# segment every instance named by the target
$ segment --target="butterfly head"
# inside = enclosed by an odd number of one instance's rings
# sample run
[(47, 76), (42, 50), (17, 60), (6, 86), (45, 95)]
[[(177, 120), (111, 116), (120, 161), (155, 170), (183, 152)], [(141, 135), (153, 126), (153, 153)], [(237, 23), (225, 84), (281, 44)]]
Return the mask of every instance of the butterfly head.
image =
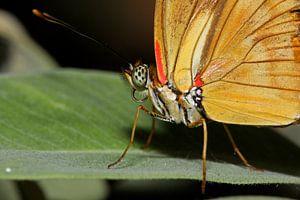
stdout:
[(150, 80), (149, 66), (140, 62), (137, 62), (137, 63), (133, 65), (131, 63), (129, 69), (124, 71), (124, 74), (126, 78), (130, 84), (133, 90), (132, 96), (135, 101), (138, 102), (144, 102), (148, 97), (148, 88), (151, 81)]

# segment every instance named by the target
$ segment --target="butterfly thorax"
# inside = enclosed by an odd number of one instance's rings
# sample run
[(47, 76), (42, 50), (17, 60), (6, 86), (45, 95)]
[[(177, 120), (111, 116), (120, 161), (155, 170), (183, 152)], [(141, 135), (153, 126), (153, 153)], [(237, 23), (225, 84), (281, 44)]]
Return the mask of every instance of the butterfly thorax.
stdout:
[[(134, 64), (136, 65), (131, 65), (129, 70), (125, 71), (125, 76), (129, 82), (133, 89), (133, 99), (138, 102), (142, 102), (149, 97), (154, 107), (154, 112), (158, 114), (153, 116), (161, 120), (176, 123), (183, 123), (189, 127), (193, 127), (198, 126), (202, 124), (203, 115), (203, 111), (201, 103), (201, 97), (202, 93), (200, 87), (195, 87), (191, 88), (187, 93), (181, 93), (172, 83), (168, 83), (161, 85), (157, 78), (155, 67), (148, 67), (147, 65), (139, 63)], [(136, 98), (137, 94), (141, 99)]]

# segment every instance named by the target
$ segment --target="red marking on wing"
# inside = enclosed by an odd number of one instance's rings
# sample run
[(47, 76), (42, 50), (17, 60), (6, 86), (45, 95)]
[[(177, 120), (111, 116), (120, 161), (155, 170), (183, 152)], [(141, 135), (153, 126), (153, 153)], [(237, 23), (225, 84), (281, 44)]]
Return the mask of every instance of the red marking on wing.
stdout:
[(164, 74), (163, 67), (162, 58), (161, 49), (160, 45), (158, 41), (156, 41), (155, 46), (156, 63), (157, 65), (157, 72), (159, 81), (161, 84), (165, 84), (167, 81), (166, 75)]
[(197, 74), (194, 80), (194, 86), (197, 87), (201, 87), (204, 83), (201, 79), (201, 75), (199, 74)]

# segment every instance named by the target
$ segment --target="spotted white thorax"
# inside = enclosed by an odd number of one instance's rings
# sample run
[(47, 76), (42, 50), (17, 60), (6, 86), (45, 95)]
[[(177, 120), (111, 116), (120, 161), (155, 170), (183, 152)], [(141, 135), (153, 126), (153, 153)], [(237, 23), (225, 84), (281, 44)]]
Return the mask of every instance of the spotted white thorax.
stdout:
[[(182, 93), (177, 90), (173, 84), (168, 84), (160, 85), (156, 79), (156, 71), (154, 67), (152, 68), (145, 64), (139, 62), (134, 65), (130, 65), (129, 70), (125, 70), (125, 77), (129, 82), (133, 90), (133, 99), (137, 102), (144, 102), (149, 96), (157, 114), (154, 117), (162, 120), (177, 123), (183, 123), (189, 127), (194, 127), (200, 125), (203, 118), (203, 109), (201, 105), (201, 91), (200, 87), (194, 87), (190, 89), (187, 93)], [(142, 98), (137, 98), (136, 95), (142, 96)]]

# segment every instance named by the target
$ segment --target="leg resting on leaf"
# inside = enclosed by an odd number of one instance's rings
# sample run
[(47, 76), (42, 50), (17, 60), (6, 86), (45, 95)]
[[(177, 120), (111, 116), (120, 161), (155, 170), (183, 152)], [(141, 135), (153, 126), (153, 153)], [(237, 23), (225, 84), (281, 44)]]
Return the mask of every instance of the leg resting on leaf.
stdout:
[(243, 155), (236, 144), (230, 131), (228, 127), (226, 126), (228, 125), (223, 124), (225, 131), (226, 132), (229, 139), (233, 147), (234, 151), (238, 156), (245, 166), (251, 169), (256, 170), (260, 170), (250, 164), (249, 163), (245, 157)]
[[(134, 122), (133, 125), (131, 133), (130, 141), (129, 143), (119, 158), (114, 162), (108, 165), (108, 168), (111, 168), (121, 162), (122, 160), (125, 156), (127, 152), (134, 142), (135, 132), (137, 124), (137, 123), (139, 116), (140, 110), (142, 110), (154, 118), (154, 117), (158, 117), (162, 118), (164, 116), (159, 115), (159, 114), (152, 111), (150, 111), (146, 108), (143, 106), (141, 105), (137, 107), (137, 109)], [(150, 140), (148, 137), (149, 143), (150, 143), (153, 133), (151, 133), (149, 137), (151, 136)], [(153, 125), (152, 125), (153, 127), (155, 126)], [(147, 142), (148, 144), (148, 141)]]

